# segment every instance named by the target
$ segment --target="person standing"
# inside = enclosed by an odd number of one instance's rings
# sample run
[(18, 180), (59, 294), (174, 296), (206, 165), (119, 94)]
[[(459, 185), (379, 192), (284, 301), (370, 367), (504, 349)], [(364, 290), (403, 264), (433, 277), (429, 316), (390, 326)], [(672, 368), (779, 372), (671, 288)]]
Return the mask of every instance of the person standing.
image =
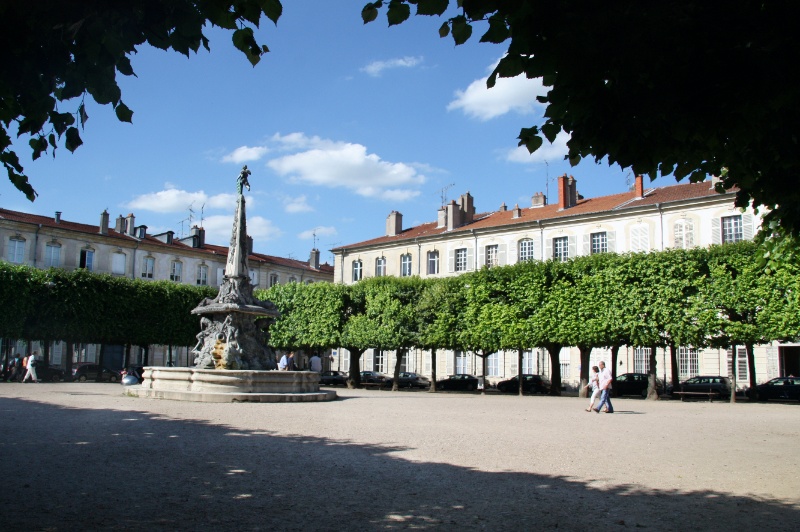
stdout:
[(601, 392), (600, 402), (595, 410), (595, 412), (599, 413), (600, 409), (605, 406), (604, 412), (608, 413), (612, 413), (614, 412), (610, 397), (612, 385), (612, 377), (611, 370), (605, 366), (604, 361), (599, 361), (599, 367), (600, 371), (599, 376), (599, 385)]
[(287, 354), (284, 354), (281, 358), (278, 364), (278, 369), (282, 371), (286, 371), (288, 364), (288, 358)]
[(296, 367), (294, 359), (294, 354), (293, 352), (289, 352), (287, 361), (286, 366), (286, 370), (289, 371), (296, 371)]
[(595, 401), (600, 394), (599, 379), (599, 369), (597, 366), (593, 366), (590, 373), (589, 378), (589, 382), (586, 387), (591, 389), (591, 394), (589, 406), (586, 410), (587, 412), (591, 412), (593, 408)]
[(310, 370), (314, 372), (321, 373), (322, 371), (322, 361), (318, 354), (314, 353), (309, 361), (310, 366)]
[(37, 353), (35, 350), (27, 359), (27, 371), (22, 381), (23, 383), (27, 382), (29, 376), (32, 380), (32, 382), (39, 383), (38, 378), (36, 373), (37, 357)]

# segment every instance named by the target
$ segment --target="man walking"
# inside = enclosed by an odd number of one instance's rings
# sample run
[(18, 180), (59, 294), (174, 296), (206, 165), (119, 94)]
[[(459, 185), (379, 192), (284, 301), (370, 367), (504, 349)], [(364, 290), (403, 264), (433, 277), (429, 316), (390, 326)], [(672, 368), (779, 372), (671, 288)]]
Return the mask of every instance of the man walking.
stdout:
[(37, 357), (37, 353), (35, 350), (27, 359), (27, 371), (24, 377), (22, 382), (25, 383), (31, 376), (32, 382), (37, 383), (38, 379), (36, 372)]
[(604, 361), (600, 361), (598, 365), (600, 370), (599, 379), (599, 384), (601, 392), (601, 399), (595, 412), (599, 413), (605, 404), (605, 408), (604, 412), (609, 413), (613, 413), (613, 407), (610, 398), (612, 383), (612, 374), (610, 369), (606, 367)]

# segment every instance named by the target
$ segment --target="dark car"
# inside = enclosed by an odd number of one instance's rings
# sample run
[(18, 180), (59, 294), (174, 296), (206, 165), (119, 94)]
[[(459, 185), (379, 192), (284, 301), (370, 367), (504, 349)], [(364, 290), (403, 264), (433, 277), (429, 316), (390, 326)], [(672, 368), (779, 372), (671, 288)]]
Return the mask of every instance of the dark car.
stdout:
[[(545, 394), (550, 392), (550, 382), (539, 375), (531, 374), (524, 374), (522, 377), (523, 392), (528, 393), (538, 393)], [(499, 382), (496, 386), (499, 392), (508, 393), (518, 393), (519, 387), (519, 379), (517, 375), (510, 379)]]
[[(617, 376), (612, 384), (612, 394), (616, 396), (633, 395), (646, 397), (648, 388), (649, 379), (649, 375), (644, 373), (628, 373)], [(656, 388), (659, 395), (663, 393), (663, 382), (656, 378)]]
[(360, 379), (362, 383), (378, 383), (383, 384), (386, 380), (386, 376), (378, 372), (372, 371), (362, 371), (360, 374)]
[(680, 383), (676, 389), (668, 388), (668, 393), (673, 394), (677, 392), (679, 394), (683, 392), (696, 393), (714, 393), (717, 398), (730, 398), (731, 388), (731, 383), (729, 377), (719, 376), (697, 376)]
[(794, 377), (779, 377), (757, 386), (758, 396), (759, 400), (779, 399), (786, 400), (800, 400), (800, 378)]
[[(412, 372), (401, 372), (398, 377), (398, 388), (408, 387), (409, 388), (426, 388), (430, 386), (430, 381), (428, 378)], [(390, 387), (393, 385), (394, 379), (391, 377), (386, 379), (386, 386)]]
[(457, 375), (452, 375), (445, 379), (435, 381), (437, 390), (459, 390), (472, 391), (478, 388), (479, 381), (477, 377), (467, 374), (455, 374)]
[(64, 370), (55, 366), (45, 366), (40, 362), (35, 368), (37, 375), (39, 381), (54, 382), (60, 382), (66, 380), (66, 374)]
[(346, 385), (347, 373), (340, 371), (333, 370), (329, 371), (325, 371), (320, 374), (320, 385)]
[(119, 381), (121, 377), (119, 372), (105, 367), (101, 367), (97, 364), (88, 363), (90, 364), (82, 364), (74, 368), (73, 369), (73, 380), (83, 382), (89, 380), (93, 381), (110, 382), (114, 383)]

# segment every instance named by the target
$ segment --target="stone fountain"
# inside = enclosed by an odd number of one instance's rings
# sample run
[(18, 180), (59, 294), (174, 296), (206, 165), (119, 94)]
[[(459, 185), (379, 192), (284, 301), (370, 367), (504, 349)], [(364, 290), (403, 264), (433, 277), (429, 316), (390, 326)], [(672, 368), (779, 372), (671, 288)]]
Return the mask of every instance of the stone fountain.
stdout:
[(248, 178), (252, 173), (244, 166), (237, 180), (237, 204), (224, 276), (218, 295), (213, 299), (205, 298), (191, 313), (200, 316), (201, 330), (197, 336), (198, 342), (193, 350), (195, 366), (191, 368), (157, 367), (145, 367), (143, 384), (126, 389), (126, 394), (133, 396), (208, 402), (267, 402), (320, 401), (336, 399), (336, 392), (319, 390), (319, 376), (316, 372), (277, 371), (275, 353), (268, 345), (268, 328), (280, 314), (272, 302), (259, 300), (254, 296), (249, 274), (244, 188), (250, 189)]

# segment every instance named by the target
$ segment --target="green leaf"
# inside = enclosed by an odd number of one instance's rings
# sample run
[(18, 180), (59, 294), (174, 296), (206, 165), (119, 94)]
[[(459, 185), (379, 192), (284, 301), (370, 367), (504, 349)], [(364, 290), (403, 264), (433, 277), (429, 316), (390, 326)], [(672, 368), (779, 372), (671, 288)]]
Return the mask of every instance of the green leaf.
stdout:
[(387, 12), (387, 17), (389, 26), (397, 25), (407, 20), (410, 15), (410, 6), (398, 0), (391, 0)]
[(33, 151), (33, 155), (32, 156), (33, 160), (38, 159), (44, 151), (45, 153), (48, 148), (48, 141), (42, 136), (38, 136), (40, 137), (30, 139), (29, 144)]
[(283, 8), (281, 2), (278, 0), (261, 0), (261, 7), (264, 13), (273, 23), (277, 25), (279, 19), (282, 14), (282, 10)]
[(131, 123), (132, 121), (132, 117), (133, 113), (124, 103), (120, 101), (120, 102), (115, 108), (115, 112), (117, 117), (119, 121)]
[(538, 128), (534, 126), (535, 127), (521, 129), (519, 137), (519, 146), (524, 146), (528, 149), (529, 153), (535, 152), (543, 143), (542, 138), (538, 136)]
[(472, 33), (472, 27), (463, 15), (458, 16), (453, 18), (451, 22), (452, 24), (452, 34), (456, 45), (461, 45), (469, 39)]
[(416, 15), (441, 15), (447, 8), (449, 4), (449, 0), (419, 0)]
[(442, 38), (447, 37), (450, 33), (450, 27), (449, 22), (444, 22), (440, 27), (438, 31), (440, 37)]
[(362, 18), (364, 25), (375, 20), (379, 14), (378, 9), (382, 5), (382, 1), (366, 4), (361, 13)]
[(75, 127), (71, 127), (67, 129), (66, 134), (65, 146), (70, 152), (74, 152), (83, 142), (80, 136), (78, 129)]
[(481, 38), (479, 42), (502, 43), (510, 37), (510, 30), (505, 20), (501, 15), (495, 14), (489, 18), (489, 28)]
[(551, 123), (545, 123), (541, 128), (542, 132), (550, 143), (554, 142), (558, 134), (561, 130), (561, 127), (559, 125)]
[(132, 66), (128, 57), (123, 55), (118, 58), (116, 65), (116, 69), (122, 74), (128, 76), (135, 76)]
[(81, 103), (78, 110), (79, 121), (79, 125), (83, 128), (88, 120), (88, 115), (86, 112), (84, 103)]

